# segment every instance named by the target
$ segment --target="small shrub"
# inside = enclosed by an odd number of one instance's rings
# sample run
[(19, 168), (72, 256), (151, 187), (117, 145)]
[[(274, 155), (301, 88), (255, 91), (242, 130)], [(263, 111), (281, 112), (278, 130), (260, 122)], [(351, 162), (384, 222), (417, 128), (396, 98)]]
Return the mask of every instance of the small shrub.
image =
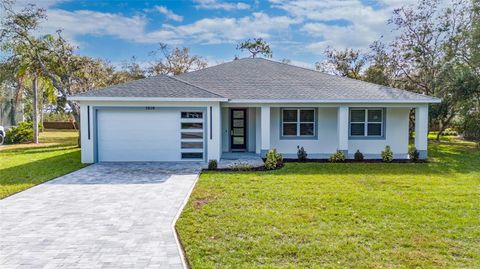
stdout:
[(208, 164), (208, 170), (216, 170), (218, 166), (217, 160), (210, 160)]
[(447, 128), (440, 134), (443, 136), (458, 136), (458, 132), (455, 130), (451, 128)]
[(21, 122), (16, 126), (8, 129), (5, 134), (5, 144), (14, 144), (32, 142), (33, 140), (33, 123), (31, 122)]
[(276, 149), (272, 149), (267, 153), (265, 163), (265, 168), (268, 170), (272, 170), (282, 166), (283, 164), (283, 156), (279, 153), (278, 153)]
[(307, 157), (308, 155), (304, 148), (302, 147), (297, 146), (297, 154), (298, 160), (302, 162), (307, 160)]
[(385, 150), (381, 152), (381, 156), (383, 161), (386, 162), (392, 162), (393, 160), (393, 153), (390, 146), (388, 144), (385, 148)]
[(410, 159), (414, 162), (418, 162), (419, 160), (419, 151), (414, 147), (412, 147), (409, 152)]
[(335, 153), (331, 155), (329, 160), (332, 162), (344, 162), (345, 160), (345, 155), (343, 151), (339, 150), (337, 150), (336, 153)]
[(354, 159), (357, 161), (363, 161), (364, 159), (364, 155), (358, 150), (357, 150), (354, 155)]
[(235, 171), (248, 171), (252, 170), (253, 167), (247, 162), (243, 161), (239, 161), (230, 165), (230, 169), (234, 170)]

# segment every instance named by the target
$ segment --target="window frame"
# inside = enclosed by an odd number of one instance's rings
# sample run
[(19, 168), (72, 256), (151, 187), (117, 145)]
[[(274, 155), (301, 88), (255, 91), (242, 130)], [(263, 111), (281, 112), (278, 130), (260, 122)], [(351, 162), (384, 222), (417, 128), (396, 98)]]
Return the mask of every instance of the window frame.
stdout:
[[(280, 139), (298, 139), (313, 140), (317, 139), (317, 108), (311, 107), (289, 107), (285, 108), (280, 108)], [(297, 110), (297, 118), (295, 122), (291, 121), (284, 122), (284, 110)], [(313, 124), (313, 135), (300, 135), (300, 128), (301, 124)], [(301, 111), (305, 111), (307, 110), (313, 111), (314, 115), (313, 121), (301, 121), (300, 119)], [(284, 132), (284, 124), (296, 124), (296, 135), (284, 135), (283, 130)]]
[[(349, 109), (349, 114), (348, 129), (349, 139), (354, 140), (385, 140), (386, 122), (386, 108), (372, 107), (353, 107)], [(369, 110), (372, 111), (372, 110), (377, 111), (381, 111), (381, 120), (378, 122), (372, 122), (368, 121), (368, 114)], [(380, 124), (381, 135), (368, 135), (368, 124)], [(357, 110), (364, 111), (364, 117), (365, 117), (363, 122), (352, 122), (352, 111), (359, 111)], [(352, 135), (352, 127), (351, 129), (352, 124), (364, 124), (364, 135)]]

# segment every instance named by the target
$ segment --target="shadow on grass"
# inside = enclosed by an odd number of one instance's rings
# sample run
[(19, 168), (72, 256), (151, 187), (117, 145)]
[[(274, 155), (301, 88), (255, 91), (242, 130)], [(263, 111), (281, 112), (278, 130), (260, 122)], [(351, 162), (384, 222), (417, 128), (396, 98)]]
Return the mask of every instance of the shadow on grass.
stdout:
[(47, 158), (11, 167), (0, 169), (0, 199), (25, 189), (77, 170), (86, 166), (80, 162), (80, 151), (74, 151)]

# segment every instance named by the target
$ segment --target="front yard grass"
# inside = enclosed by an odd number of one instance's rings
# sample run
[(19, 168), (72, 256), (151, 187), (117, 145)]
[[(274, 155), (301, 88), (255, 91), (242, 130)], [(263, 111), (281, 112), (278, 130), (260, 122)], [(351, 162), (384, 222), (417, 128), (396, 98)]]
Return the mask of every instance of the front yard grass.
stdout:
[(288, 163), (283, 169), (271, 172), (203, 172), (176, 226), (189, 263), (192, 268), (416, 268), (479, 268), (480, 261), (480, 150), (472, 143), (449, 139), (440, 143), (430, 142), (429, 154), (432, 162), (415, 164), (349, 163)]
[(0, 199), (57, 177), (79, 169), (85, 166), (80, 161), (80, 150), (77, 145), (78, 132), (73, 130), (47, 130), (40, 134), (40, 145), (28, 144), (8, 145), (0, 146)]

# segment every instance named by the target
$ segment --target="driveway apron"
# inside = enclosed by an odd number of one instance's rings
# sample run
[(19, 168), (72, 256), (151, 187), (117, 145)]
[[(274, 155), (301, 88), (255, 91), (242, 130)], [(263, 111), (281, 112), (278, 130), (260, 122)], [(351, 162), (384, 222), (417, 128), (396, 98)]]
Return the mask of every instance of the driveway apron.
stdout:
[(200, 163), (106, 163), (92, 165), (72, 173), (0, 200), (0, 268), (183, 268), (182, 255), (172, 227), (177, 216), (195, 183), (202, 166)]

